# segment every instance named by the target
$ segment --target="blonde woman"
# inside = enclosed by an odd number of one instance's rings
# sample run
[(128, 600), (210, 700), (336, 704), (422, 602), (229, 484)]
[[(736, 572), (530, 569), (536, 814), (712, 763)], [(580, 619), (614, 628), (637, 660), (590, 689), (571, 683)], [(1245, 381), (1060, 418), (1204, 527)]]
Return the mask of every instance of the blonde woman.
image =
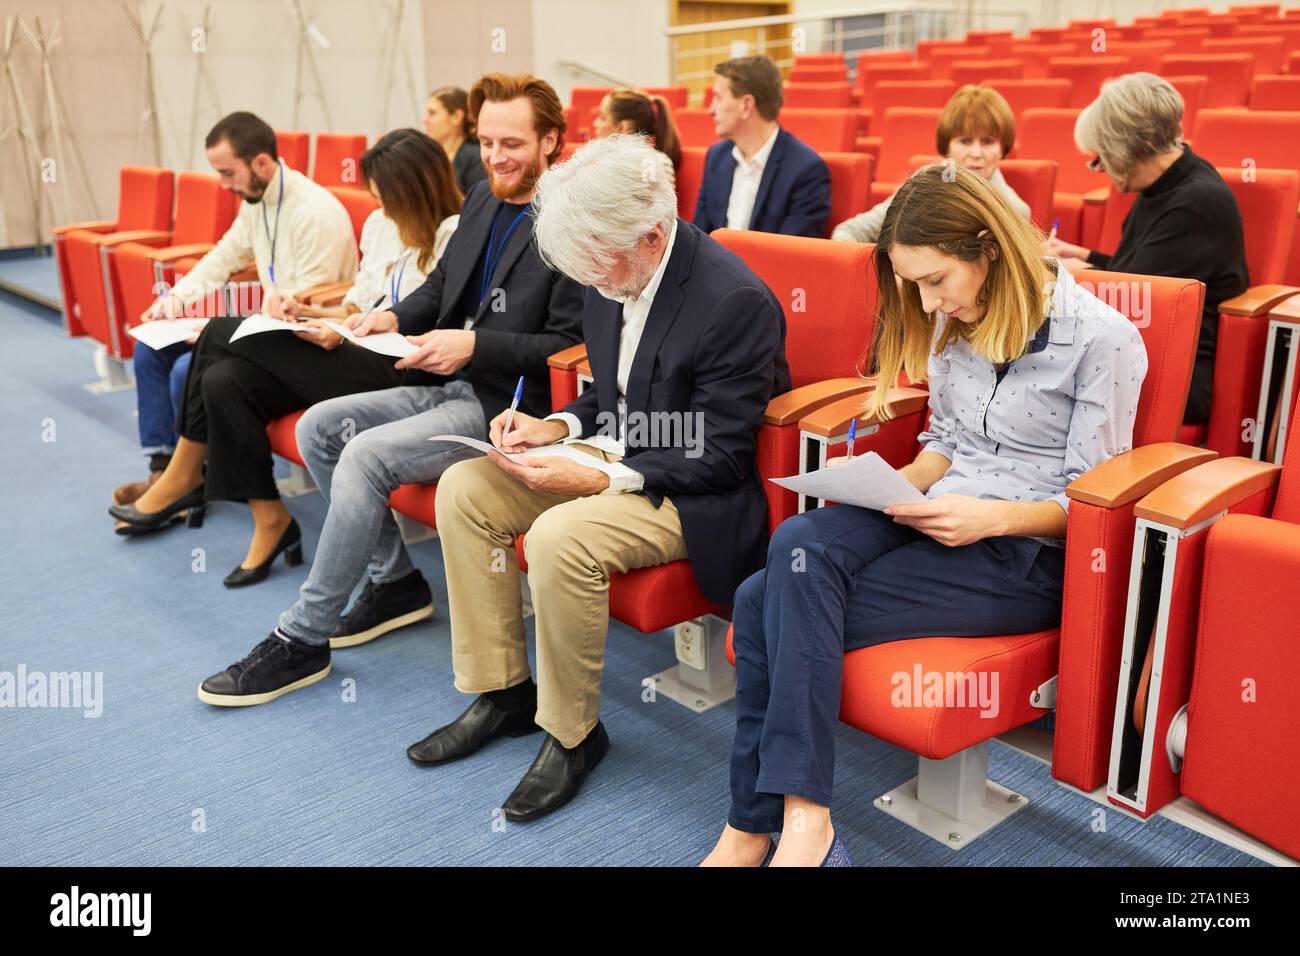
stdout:
[[(930, 500), (877, 511), (844, 505), (816, 509), (785, 521), (771, 537), (766, 568), (743, 581), (734, 600), (737, 726), (731, 761), (731, 808), (727, 826), (705, 865), (758, 865), (772, 849), (771, 833), (784, 831), (772, 865), (847, 865), (847, 853), (830, 820), (835, 738), (845, 651), (887, 642), (927, 636), (982, 636), (1035, 631), (1059, 623), (1069, 481), (1129, 447), (1147, 359), (1140, 335), (1129, 320), (1077, 286), (1065, 269), (1039, 253), (1040, 234), (981, 176), (959, 168), (952, 183), (938, 163), (918, 171), (900, 187), (884, 220), (876, 261), (881, 303), (875, 354), (880, 383), (896, 382), (901, 372), (929, 383), (931, 423), (920, 439), (924, 450), (900, 472)], [(884, 387), (870, 393), (865, 411), (887, 417)], [(796, 572), (791, 554), (804, 555)]]
[[(1005, 196), (1018, 213), (1028, 220), (1031, 209), (1009, 185), (998, 168), (999, 162), (1010, 153), (1015, 143), (1015, 119), (1008, 103), (995, 89), (968, 84), (958, 90), (944, 107), (936, 131), (936, 147), (940, 155), (978, 174)], [(836, 226), (832, 234), (833, 240), (858, 242), (877, 242), (885, 217), (894, 196), (888, 199)]]

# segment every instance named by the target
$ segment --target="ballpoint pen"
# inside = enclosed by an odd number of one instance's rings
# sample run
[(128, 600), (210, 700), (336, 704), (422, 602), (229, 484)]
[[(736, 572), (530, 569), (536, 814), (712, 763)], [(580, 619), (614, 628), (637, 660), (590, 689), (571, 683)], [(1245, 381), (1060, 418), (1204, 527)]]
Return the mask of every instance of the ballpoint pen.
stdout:
[(850, 423), (847, 441), (847, 458), (852, 459), (854, 451), (854, 443), (856, 435), (856, 429), (857, 421), (856, 417)]
[(522, 391), (524, 383), (524, 377), (521, 375), (518, 381), (507, 419), (502, 431), (502, 441), (504, 441), (505, 435), (509, 433), (513, 420), (514, 415), (522, 396)]
[(1059, 217), (1057, 217), (1054, 222), (1049, 234), (1048, 240), (1050, 241), (1056, 238), (1060, 223)]

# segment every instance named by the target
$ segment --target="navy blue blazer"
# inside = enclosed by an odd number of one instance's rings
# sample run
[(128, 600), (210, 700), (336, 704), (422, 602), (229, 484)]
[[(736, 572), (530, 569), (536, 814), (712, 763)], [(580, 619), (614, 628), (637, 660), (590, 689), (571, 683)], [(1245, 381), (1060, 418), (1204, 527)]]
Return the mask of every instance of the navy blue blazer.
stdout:
[[(756, 231), (824, 238), (831, 206), (830, 178), (827, 166), (817, 153), (785, 129), (779, 129), (775, 143), (765, 166), (748, 228)], [(707, 153), (705, 170), (694, 216), (694, 224), (707, 233), (727, 225), (727, 212), (736, 162), (732, 154), (734, 143), (729, 139), (712, 144)]]
[[(730, 605), (739, 582), (765, 565), (768, 530), (766, 497), (754, 462), (757, 436), (768, 400), (792, 387), (785, 351), (785, 319), (779, 301), (765, 283), (737, 256), (692, 225), (679, 218), (674, 246), (645, 324), (629, 374), (626, 397), (628, 420), (625, 464), (645, 476), (643, 492), (658, 508), (668, 496), (679, 511), (688, 556), (702, 592), (714, 603)], [(578, 417), (586, 436), (602, 430), (617, 436), (617, 378), (623, 305), (589, 288), (584, 293), (583, 328), (594, 384), (563, 410)], [(656, 422), (679, 422), (676, 442), (656, 434)]]

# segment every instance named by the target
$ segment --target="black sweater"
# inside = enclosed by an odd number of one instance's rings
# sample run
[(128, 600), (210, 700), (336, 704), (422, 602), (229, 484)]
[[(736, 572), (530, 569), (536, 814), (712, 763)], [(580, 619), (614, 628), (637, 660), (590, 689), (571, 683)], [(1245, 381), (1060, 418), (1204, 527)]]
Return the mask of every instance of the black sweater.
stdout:
[(1188, 423), (1205, 422), (1209, 414), (1220, 302), (1244, 292), (1249, 284), (1241, 216), (1233, 193), (1210, 163), (1185, 146), (1183, 154), (1153, 184), (1142, 190), (1124, 221), (1120, 243), (1111, 256), (1094, 251), (1087, 257), (1090, 266), (1119, 272), (1198, 279), (1206, 285), (1206, 293), (1195, 367), (1185, 417)]

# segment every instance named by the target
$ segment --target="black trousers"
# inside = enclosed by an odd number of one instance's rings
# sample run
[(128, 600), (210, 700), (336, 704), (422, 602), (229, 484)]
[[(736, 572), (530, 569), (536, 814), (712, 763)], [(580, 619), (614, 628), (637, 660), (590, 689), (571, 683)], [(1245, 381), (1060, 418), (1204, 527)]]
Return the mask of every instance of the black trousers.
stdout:
[(206, 498), (215, 500), (278, 499), (266, 426), (274, 419), (330, 398), (398, 386), (402, 374), (393, 367), (396, 360), (345, 342), (330, 352), (285, 331), (256, 334), (231, 343), (230, 338), (242, 319), (233, 317), (211, 319), (197, 340), (178, 415), (176, 432), (191, 441), (207, 444)]

